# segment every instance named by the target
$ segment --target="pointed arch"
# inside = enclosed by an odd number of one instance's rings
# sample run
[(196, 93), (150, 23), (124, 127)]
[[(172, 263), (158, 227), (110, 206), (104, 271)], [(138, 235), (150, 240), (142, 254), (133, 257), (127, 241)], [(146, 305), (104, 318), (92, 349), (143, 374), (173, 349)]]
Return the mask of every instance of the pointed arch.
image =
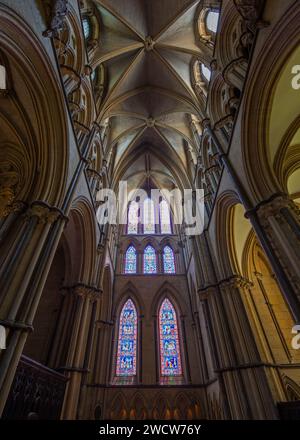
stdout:
[(175, 263), (175, 259), (173, 249), (168, 245), (166, 245), (163, 249), (163, 269), (165, 274), (175, 274), (176, 272)]
[(136, 376), (137, 372), (137, 311), (134, 303), (131, 298), (128, 298), (123, 307), (120, 314), (119, 320), (118, 343), (117, 350), (116, 373), (116, 377), (123, 377)]
[(181, 353), (179, 340), (178, 321), (176, 311), (169, 298), (165, 298), (162, 302), (159, 311), (159, 336), (160, 358), (160, 372), (161, 376), (182, 376), (182, 370)]
[(139, 209), (139, 205), (136, 201), (132, 201), (129, 206), (128, 209), (127, 231), (128, 234), (137, 234), (138, 232)]
[(172, 232), (171, 219), (169, 206), (166, 200), (162, 200), (159, 205), (160, 209), (159, 208), (160, 219), (160, 223), (161, 233), (164, 234), (171, 234)]
[(125, 274), (136, 274), (137, 270), (137, 255), (135, 247), (131, 244), (127, 249), (125, 256), (124, 269)]
[(143, 266), (143, 270), (144, 274), (156, 274), (157, 272), (157, 258), (155, 250), (153, 246), (149, 244), (144, 250)]

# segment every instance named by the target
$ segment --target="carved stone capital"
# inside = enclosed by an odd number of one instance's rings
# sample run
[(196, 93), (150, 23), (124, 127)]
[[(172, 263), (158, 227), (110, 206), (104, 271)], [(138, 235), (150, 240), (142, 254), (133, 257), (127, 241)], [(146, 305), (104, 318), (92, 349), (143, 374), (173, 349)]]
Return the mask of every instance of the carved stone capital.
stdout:
[(279, 220), (281, 217), (281, 209), (287, 208), (292, 211), (298, 216), (300, 215), (300, 211), (297, 205), (287, 196), (283, 195), (279, 195), (271, 200), (261, 204), (257, 209), (257, 213), (259, 218), (264, 224), (268, 224), (269, 217), (275, 217)]
[(45, 224), (49, 223), (51, 224), (55, 222), (59, 219), (68, 220), (67, 218), (62, 212), (59, 208), (49, 206), (49, 205), (42, 201), (37, 201), (32, 203), (25, 214), (26, 218), (38, 217), (38, 223), (41, 224)]
[(234, 288), (239, 289), (239, 288), (243, 289), (253, 287), (253, 283), (249, 280), (243, 277), (238, 275), (235, 275), (227, 279), (223, 280), (219, 283), (221, 289), (232, 288)]

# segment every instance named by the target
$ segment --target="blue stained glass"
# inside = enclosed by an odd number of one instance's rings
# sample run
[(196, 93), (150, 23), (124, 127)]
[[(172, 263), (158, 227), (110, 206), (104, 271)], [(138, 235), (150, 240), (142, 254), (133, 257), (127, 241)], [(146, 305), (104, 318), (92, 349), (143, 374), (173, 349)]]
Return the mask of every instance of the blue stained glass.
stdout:
[(163, 259), (164, 273), (171, 274), (175, 274), (175, 262), (174, 255), (173, 251), (170, 246), (165, 246), (163, 252)]
[(123, 308), (121, 312), (119, 324), (118, 350), (117, 352), (116, 375), (119, 376), (132, 376), (136, 375), (136, 358), (137, 336), (137, 315), (135, 307), (131, 299), (128, 299)]
[(144, 274), (156, 274), (157, 272), (157, 266), (155, 250), (151, 245), (149, 245), (145, 248), (144, 253)]
[(165, 299), (160, 307), (159, 318), (160, 347), (161, 371), (161, 376), (178, 376), (182, 375), (181, 359), (180, 354), (179, 340), (177, 320), (175, 309), (169, 299)]
[(125, 274), (134, 274), (136, 273), (137, 265), (137, 257), (135, 248), (133, 246), (129, 246), (129, 247), (127, 250), (125, 258)]
[(171, 234), (171, 227), (170, 214), (169, 207), (168, 203), (164, 200), (163, 199), (160, 203), (160, 215), (161, 233), (164, 234)]

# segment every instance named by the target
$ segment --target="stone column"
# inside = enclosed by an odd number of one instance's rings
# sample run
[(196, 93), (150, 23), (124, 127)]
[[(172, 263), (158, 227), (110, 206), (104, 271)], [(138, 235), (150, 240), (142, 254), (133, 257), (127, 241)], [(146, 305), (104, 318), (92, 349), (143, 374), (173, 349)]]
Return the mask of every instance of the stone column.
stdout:
[(79, 284), (71, 290), (71, 295), (74, 295), (75, 307), (74, 314), (70, 323), (72, 327), (70, 341), (66, 363), (67, 364), (60, 369), (68, 374), (69, 380), (66, 391), (62, 414), (62, 419), (76, 419), (76, 415), (82, 379), (83, 374), (87, 372), (84, 364), (87, 341), (87, 337), (90, 323), (89, 318), (91, 315), (92, 307), (92, 303), (97, 300), (97, 289), (92, 286), (88, 286)]
[(300, 304), (300, 277), (299, 273), (300, 255), (300, 211), (294, 202), (285, 195), (279, 195), (274, 198), (260, 205), (257, 210), (259, 220), (264, 229), (275, 254), (278, 258), (285, 273), (294, 289)]
[[(0, 359), (0, 414), (2, 413), (17, 366), (29, 331), (33, 330), (32, 324), (35, 311), (43, 288), (33, 282), (32, 277), (39, 263), (45, 242), (52, 236), (54, 242), (58, 240), (62, 231), (65, 218), (59, 209), (52, 207), (41, 201), (35, 201), (31, 205), (24, 214), (17, 216), (9, 235), (3, 239), (2, 247), (6, 250), (6, 257), (3, 261), (0, 273), (1, 284), (0, 305), (0, 324), (7, 328), (7, 349), (1, 352)], [(56, 246), (47, 248), (44, 257), (41, 278), (44, 273), (46, 278), (52, 260), (49, 255), (55, 253)]]
[(208, 321), (210, 332), (213, 336), (215, 347), (216, 372), (223, 387), (223, 391), (227, 396), (231, 419), (276, 419), (278, 415), (271, 392), (266, 373), (249, 320), (244, 303), (243, 297), (249, 286), (249, 282), (238, 276), (234, 276), (206, 289), (201, 289), (201, 299), (207, 301)]

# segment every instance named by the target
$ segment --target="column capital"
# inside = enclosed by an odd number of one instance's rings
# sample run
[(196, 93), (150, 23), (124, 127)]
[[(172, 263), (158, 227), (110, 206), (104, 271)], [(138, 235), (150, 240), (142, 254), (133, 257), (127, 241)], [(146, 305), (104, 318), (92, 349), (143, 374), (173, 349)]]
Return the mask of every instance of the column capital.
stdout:
[(103, 291), (103, 290), (93, 285), (88, 285), (83, 283), (79, 283), (71, 286), (65, 286), (61, 289), (67, 293), (80, 297), (87, 298), (87, 297), (93, 301), (97, 300), (100, 296), (100, 295)]
[(33, 202), (28, 208), (24, 216), (29, 219), (33, 217), (38, 217), (38, 223), (43, 224), (49, 223), (51, 224), (55, 222), (60, 219), (65, 220), (63, 221), (68, 221), (68, 218), (64, 214), (59, 208), (48, 205), (46, 202), (37, 200)]

